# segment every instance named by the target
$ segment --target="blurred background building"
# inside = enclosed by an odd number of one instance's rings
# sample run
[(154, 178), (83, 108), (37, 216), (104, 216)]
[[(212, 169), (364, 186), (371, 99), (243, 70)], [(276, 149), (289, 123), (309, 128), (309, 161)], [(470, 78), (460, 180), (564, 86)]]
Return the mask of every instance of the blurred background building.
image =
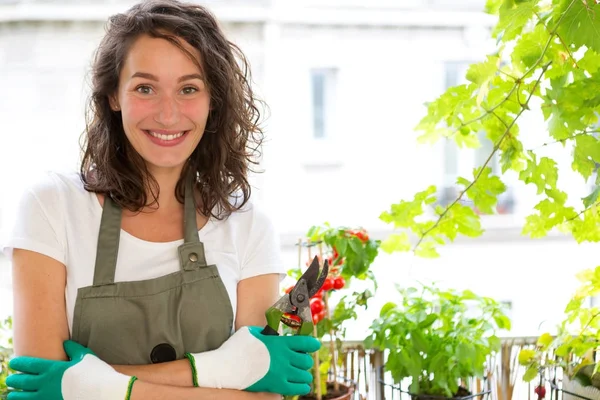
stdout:
[[(362, 225), (380, 239), (392, 231), (377, 218), (392, 204), (436, 183), (442, 202), (452, 201), (456, 176), (471, 176), (472, 168), (481, 165), (491, 150), (491, 142), (476, 150), (458, 150), (454, 144), (418, 145), (414, 128), (425, 112), (424, 105), (450, 86), (463, 82), (467, 65), (482, 59), (494, 47), (489, 33), (495, 19), (483, 13), (484, 0), (238, 0), (201, 1), (215, 13), (232, 40), (242, 48), (250, 59), (256, 90), (269, 106), (262, 173), (253, 177), (256, 200), (267, 207), (281, 235), (281, 248), (291, 269), (298, 264), (296, 241), (313, 225), (328, 221), (335, 225)], [(127, 9), (132, 3), (124, 1), (0, 0), (0, 228), (10, 227), (20, 192), (45, 170), (77, 169), (79, 157), (79, 136), (83, 128), (90, 56), (101, 38), (107, 16)], [(381, 255), (374, 266), (381, 287), (369, 313), (350, 329), (350, 335), (361, 340), (370, 317), (394, 292), (394, 285), (431, 280), (459, 289), (467, 288), (508, 303), (513, 324), (512, 335), (535, 335), (563, 318), (563, 310), (576, 285), (575, 272), (598, 265), (598, 245), (576, 245), (572, 239), (556, 234), (535, 241), (520, 235), (524, 220), (537, 202), (533, 189), (517, 184), (516, 175), (505, 179), (510, 188), (501, 200), (498, 215), (482, 217), (486, 232), (481, 239), (462, 239), (442, 249), (442, 257), (436, 260), (419, 260), (407, 254)], [(521, 129), (525, 145), (537, 149), (547, 141), (542, 113), (533, 111), (523, 118)], [(584, 182), (570, 171), (569, 154), (565, 153), (559, 183), (574, 203), (587, 194)], [(11, 313), (10, 263), (0, 254), (0, 317)], [(560, 146), (543, 147), (551, 155), (562, 153)]]

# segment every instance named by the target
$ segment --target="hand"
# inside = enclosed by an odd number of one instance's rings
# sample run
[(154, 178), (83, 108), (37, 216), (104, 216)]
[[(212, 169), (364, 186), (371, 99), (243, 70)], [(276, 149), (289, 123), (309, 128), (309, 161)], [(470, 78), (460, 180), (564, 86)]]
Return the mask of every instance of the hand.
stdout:
[(101, 400), (129, 399), (130, 387), (136, 379), (116, 372), (112, 367), (98, 358), (91, 350), (72, 341), (65, 341), (63, 346), (70, 361), (59, 361), (30, 357), (16, 357), (10, 361), (9, 367), (22, 373), (10, 375), (6, 380), (7, 386), (23, 391), (11, 392), (8, 396), (8, 400)]
[(237, 389), (253, 392), (269, 392), (284, 395), (303, 395), (310, 392), (310, 384), (313, 380), (312, 376), (308, 371), (313, 365), (312, 357), (308, 354), (319, 350), (321, 344), (316, 338), (309, 336), (273, 336), (260, 334), (262, 327), (242, 327), (216, 350), (197, 354), (187, 354), (192, 364), (194, 383), (201, 387)]

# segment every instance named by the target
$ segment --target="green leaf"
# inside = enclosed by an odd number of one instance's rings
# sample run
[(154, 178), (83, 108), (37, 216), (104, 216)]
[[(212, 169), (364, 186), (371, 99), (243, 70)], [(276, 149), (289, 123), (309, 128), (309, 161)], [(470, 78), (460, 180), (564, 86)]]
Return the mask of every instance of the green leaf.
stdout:
[(405, 231), (400, 233), (393, 233), (389, 235), (386, 239), (382, 241), (380, 247), (384, 252), (389, 253), (398, 252), (402, 252), (410, 250), (411, 246), (410, 240), (408, 235)]
[(578, 61), (578, 66), (583, 69), (587, 71), (588, 73), (593, 74), (600, 68), (600, 54), (591, 49), (588, 48), (585, 53), (583, 57)]
[(497, 336), (493, 335), (488, 338), (488, 341), (490, 348), (494, 349), (494, 351), (499, 351), (501, 348), (501, 341)]
[(474, 357), (475, 353), (474, 347), (472, 344), (468, 343), (460, 343), (457, 348), (457, 352), (456, 354), (458, 358), (459, 361), (464, 363), (469, 361)]
[(558, 27), (557, 32), (566, 43), (573, 44), (578, 48), (584, 46), (590, 48), (600, 54), (600, 20), (597, 16), (600, 11), (600, 8), (595, 1), (587, 0), (561, 0), (559, 6), (555, 8), (556, 15), (552, 18), (556, 21), (563, 17)]
[(549, 39), (549, 32), (543, 24), (538, 24), (533, 31), (525, 33), (518, 41), (511, 56), (513, 63), (521, 67), (523, 71), (532, 67), (540, 61), (544, 50), (545, 44)]
[(468, 69), (466, 75), (466, 79), (478, 85), (482, 85), (490, 81), (493, 76), (497, 73), (499, 62), (499, 56), (488, 56), (486, 61), (480, 63), (472, 64)]
[(553, 337), (548, 333), (544, 333), (538, 338), (537, 342), (537, 346), (541, 346), (543, 350), (546, 350), (550, 345), (553, 341)]
[(381, 309), (380, 312), (380, 317), (382, 317), (386, 315), (390, 310), (394, 310), (397, 306), (396, 304), (392, 302), (387, 302), (389, 303), (384, 304)]
[(339, 240), (337, 240), (335, 246), (338, 253), (339, 254), (345, 254), (347, 250), (347, 241), (343, 239)]
[(573, 155), (573, 161), (572, 166), (573, 170), (577, 171), (586, 179), (590, 177), (596, 166), (596, 163), (600, 163), (600, 142), (590, 134), (577, 136), (575, 139), (575, 145)]
[(438, 315), (436, 314), (428, 314), (426, 318), (418, 324), (420, 329), (424, 329), (428, 328), (438, 319)]
[(519, 173), (519, 179), (528, 184), (532, 183), (536, 185), (538, 195), (542, 193), (547, 186), (554, 188), (556, 185), (558, 178), (558, 172), (555, 161), (547, 157), (542, 157), (539, 163), (537, 163), (536, 155), (532, 151), (528, 151), (530, 157), (527, 161), (527, 168)]
[(568, 355), (570, 351), (571, 347), (569, 343), (567, 343), (557, 347), (557, 349), (555, 351), (555, 355), (559, 357), (564, 357)]
[(582, 199), (583, 201), (584, 206), (586, 209), (597, 203), (600, 195), (600, 186), (596, 186), (592, 193)]
[(380, 215), (380, 219), (384, 222), (389, 224), (392, 223), (395, 228), (412, 228), (417, 226), (414, 219), (424, 213), (423, 206), (434, 202), (437, 189), (433, 184), (425, 190), (416, 193), (411, 201), (402, 200), (398, 203), (392, 205), (390, 211), (384, 212)]
[(572, 311), (577, 310), (582, 306), (583, 300), (582, 298), (572, 298), (567, 305), (567, 306), (564, 311), (567, 314), (571, 312)]
[[(480, 167), (473, 170), (473, 180), (475, 183), (466, 193), (469, 198), (472, 199), (475, 207), (485, 214), (490, 214), (494, 213), (493, 207), (497, 204), (498, 196), (506, 191), (506, 187), (499, 177), (491, 175), (492, 171), (490, 167), (485, 167), (482, 171)], [(463, 185), (465, 189), (471, 184), (471, 182), (461, 177), (459, 177), (456, 184)]]
[(435, 248), (435, 243), (431, 241), (424, 241), (426, 242), (422, 242), (420, 246), (415, 249), (415, 255), (425, 258), (437, 258), (440, 256), (436, 249)]
[(419, 352), (428, 353), (429, 351), (429, 346), (427, 341), (422, 332), (422, 331), (419, 330), (415, 330), (411, 332), (411, 339), (415, 349)]
[(526, 365), (532, 361), (535, 357), (536, 353), (534, 350), (528, 349), (523, 349), (519, 352), (518, 357), (518, 361), (520, 365)]
[(522, 32), (525, 25), (534, 15), (535, 5), (535, 1), (524, 1), (516, 6), (509, 8), (507, 7), (499, 11), (499, 21), (492, 31), (493, 38), (501, 34), (503, 41), (509, 41), (515, 38)]
[(495, 321), (499, 329), (510, 329), (511, 325), (510, 319), (507, 317), (503, 315), (495, 315), (494, 317), (494, 321)]
[(480, 143), (478, 138), (475, 134), (469, 133), (465, 134), (459, 133), (455, 133), (452, 137), (459, 148), (467, 148), (474, 149), (480, 147)]
[(537, 367), (533, 366), (529, 368), (528, 368), (525, 373), (523, 377), (523, 379), (525, 382), (529, 382), (536, 378), (538, 376), (539, 372)]

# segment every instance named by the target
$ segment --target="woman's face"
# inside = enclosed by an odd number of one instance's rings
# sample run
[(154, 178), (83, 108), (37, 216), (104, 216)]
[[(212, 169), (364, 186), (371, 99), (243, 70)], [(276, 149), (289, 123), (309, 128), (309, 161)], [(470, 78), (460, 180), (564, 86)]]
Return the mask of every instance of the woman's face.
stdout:
[[(189, 57), (177, 47), (166, 40), (143, 35), (136, 39), (129, 51), (120, 75), (118, 92), (111, 102), (113, 108), (121, 111), (122, 121), (125, 133), (130, 143), (146, 162), (148, 168), (155, 172), (165, 169), (173, 169), (180, 170), (200, 141), (204, 132), (210, 108), (210, 96), (201, 71)], [(200, 53), (182, 39), (181, 44), (194, 55), (201, 66)]]

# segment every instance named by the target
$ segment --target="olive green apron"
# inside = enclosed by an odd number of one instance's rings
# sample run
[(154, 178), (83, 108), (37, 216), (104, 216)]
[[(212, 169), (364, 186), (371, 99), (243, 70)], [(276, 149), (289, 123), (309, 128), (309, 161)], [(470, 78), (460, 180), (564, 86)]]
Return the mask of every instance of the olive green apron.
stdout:
[(178, 249), (181, 270), (158, 278), (140, 281), (114, 282), (120, 236), (122, 211), (109, 197), (105, 196), (98, 241), (93, 286), (79, 288), (74, 309), (72, 340), (91, 349), (99, 357), (110, 364), (139, 365), (171, 361), (184, 358), (185, 352), (198, 353), (218, 348), (231, 334), (233, 323), (233, 311), (228, 294), (215, 265), (207, 265), (203, 245), (199, 239), (196, 221), (196, 212), (191, 185), (187, 185), (185, 195), (184, 242)]

